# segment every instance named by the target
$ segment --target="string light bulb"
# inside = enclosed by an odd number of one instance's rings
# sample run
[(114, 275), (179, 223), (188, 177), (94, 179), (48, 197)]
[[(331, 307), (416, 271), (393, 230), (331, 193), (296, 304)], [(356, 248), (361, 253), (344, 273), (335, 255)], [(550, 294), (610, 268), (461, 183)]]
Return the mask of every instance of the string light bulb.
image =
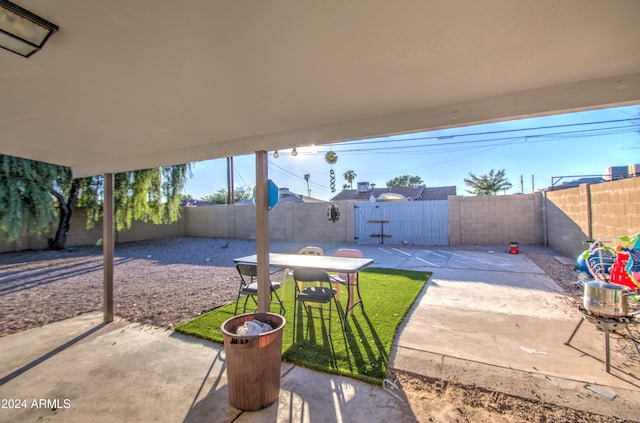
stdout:
[(279, 156), (279, 154), (277, 150), (275, 150), (273, 154), (273, 157), (277, 159)]
[(296, 148), (294, 147), (291, 153), (291, 155), (295, 157), (298, 154)]

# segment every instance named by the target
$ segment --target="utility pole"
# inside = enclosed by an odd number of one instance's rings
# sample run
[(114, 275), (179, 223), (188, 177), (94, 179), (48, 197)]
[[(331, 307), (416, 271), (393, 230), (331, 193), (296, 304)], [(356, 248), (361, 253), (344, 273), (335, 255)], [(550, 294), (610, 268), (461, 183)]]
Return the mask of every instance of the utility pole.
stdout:
[(227, 204), (231, 205), (235, 203), (234, 186), (234, 182), (233, 157), (227, 157)]
[(309, 187), (309, 184), (310, 174), (306, 173), (303, 177), (307, 184), (308, 197), (311, 197), (311, 191)]
[(525, 193), (524, 192), (523, 177), (523, 176), (521, 173), (520, 180), (521, 190), (521, 194)]
[(533, 173), (531, 176), (531, 180), (532, 192), (533, 193), (535, 192), (534, 177)]

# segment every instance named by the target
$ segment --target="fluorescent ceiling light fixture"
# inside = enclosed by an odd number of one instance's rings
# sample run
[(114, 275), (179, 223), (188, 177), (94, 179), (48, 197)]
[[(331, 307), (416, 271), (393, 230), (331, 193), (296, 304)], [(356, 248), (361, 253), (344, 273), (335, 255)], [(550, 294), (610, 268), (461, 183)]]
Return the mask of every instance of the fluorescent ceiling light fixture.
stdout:
[(43, 46), (50, 35), (58, 30), (58, 26), (32, 13), (9, 1), (4, 0), (0, 0), (0, 47), (25, 57), (29, 57)]

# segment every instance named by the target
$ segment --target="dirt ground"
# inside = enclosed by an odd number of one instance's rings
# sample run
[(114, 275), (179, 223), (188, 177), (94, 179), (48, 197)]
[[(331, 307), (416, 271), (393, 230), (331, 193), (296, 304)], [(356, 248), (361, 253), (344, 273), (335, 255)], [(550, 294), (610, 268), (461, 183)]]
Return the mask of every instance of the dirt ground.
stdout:
[(496, 392), (489, 391), (470, 386), (464, 386), (438, 379), (430, 379), (408, 374), (397, 374), (397, 381), (408, 401), (414, 414), (419, 422), (467, 422), (471, 423), (480, 422), (503, 422), (508, 423), (533, 422), (596, 423), (629, 422), (629, 420), (618, 419), (614, 417), (597, 415), (541, 402), (536, 402)]
[[(168, 239), (116, 245), (115, 260), (115, 313), (125, 319), (170, 329), (201, 314), (234, 299), (237, 292), (237, 274), (232, 262), (235, 257), (252, 254), (255, 248), (255, 241), (191, 238)], [(96, 247), (83, 247), (62, 251), (30, 251), (0, 254), (0, 337), (85, 313), (102, 309), (102, 250)], [(596, 415), (480, 389), (473, 386), (462, 386), (449, 381), (424, 378), (410, 374), (403, 373), (389, 376), (396, 381), (418, 422), (625, 422), (613, 417)], [(521, 246), (520, 250), (564, 289), (568, 301), (581, 302), (581, 290), (576, 284), (576, 275), (571, 266), (563, 265), (554, 258), (558, 253), (551, 249), (539, 246)], [(612, 349), (628, 355), (630, 360), (638, 360), (628, 342), (613, 341)], [(455, 249), (489, 250), (493, 246), (462, 246)]]

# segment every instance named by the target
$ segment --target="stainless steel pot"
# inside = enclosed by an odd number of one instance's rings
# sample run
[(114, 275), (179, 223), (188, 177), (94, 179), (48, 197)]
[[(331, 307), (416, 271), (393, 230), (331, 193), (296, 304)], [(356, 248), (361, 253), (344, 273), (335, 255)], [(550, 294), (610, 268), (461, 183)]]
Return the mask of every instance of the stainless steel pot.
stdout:
[(614, 317), (627, 316), (629, 312), (628, 296), (631, 289), (623, 285), (593, 281), (589, 281), (584, 286), (584, 291), (583, 304), (585, 309), (599, 316)]

